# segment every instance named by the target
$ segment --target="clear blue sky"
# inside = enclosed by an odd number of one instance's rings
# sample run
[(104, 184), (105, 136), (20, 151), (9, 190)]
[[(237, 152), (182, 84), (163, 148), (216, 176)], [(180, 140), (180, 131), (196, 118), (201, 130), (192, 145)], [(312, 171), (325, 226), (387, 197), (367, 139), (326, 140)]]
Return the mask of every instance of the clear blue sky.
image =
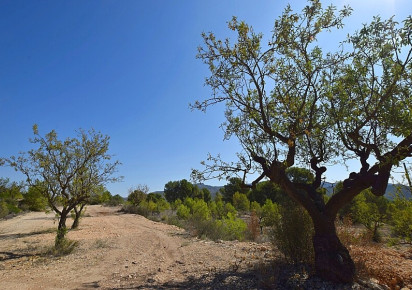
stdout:
[[(202, 44), (201, 32), (214, 31), (218, 37), (223, 38), (228, 34), (227, 22), (234, 15), (254, 26), (255, 31), (261, 31), (269, 39), (274, 21), (289, 1), (298, 12), (305, 6), (306, 1), (264, 0), (254, 1), (240, 0), (125, 1), (87, 1), (38, 1), (0, 0), (0, 156), (8, 157), (31, 148), (27, 138), (32, 137), (32, 125), (38, 123), (41, 135), (55, 129), (61, 138), (74, 135), (74, 130), (93, 128), (111, 137), (110, 150), (123, 164), (119, 169), (119, 174), (124, 176), (123, 182), (106, 186), (112, 193), (126, 196), (129, 188), (138, 184), (147, 184), (152, 191), (163, 190), (164, 184), (171, 180), (189, 179), (191, 168), (198, 168), (208, 152), (215, 154), (219, 153), (230, 160), (238, 148), (236, 140), (223, 142), (223, 133), (219, 126), (223, 119), (223, 110), (219, 106), (204, 113), (189, 110), (188, 104), (200, 98), (210, 96), (210, 90), (203, 86), (204, 79), (208, 74), (207, 67), (195, 58), (198, 46)], [(354, 14), (347, 21), (347, 32), (352, 31), (378, 14), (385, 18), (395, 15), (397, 20), (402, 20), (412, 12), (412, 0), (337, 0), (325, 2), (341, 7), (348, 2), (354, 9)], [(25, 178), (10, 168), (0, 167), (0, 176), (19, 181)], [(345, 169), (335, 169), (327, 172), (327, 178), (332, 181), (344, 178)], [(343, 36), (330, 36), (329, 41), (341, 41)], [(212, 185), (223, 184), (211, 180)]]

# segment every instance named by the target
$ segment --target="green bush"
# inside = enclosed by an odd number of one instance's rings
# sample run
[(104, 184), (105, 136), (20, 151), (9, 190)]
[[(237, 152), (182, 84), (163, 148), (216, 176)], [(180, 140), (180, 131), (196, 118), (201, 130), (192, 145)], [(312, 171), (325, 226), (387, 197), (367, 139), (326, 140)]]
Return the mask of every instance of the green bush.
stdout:
[(190, 214), (190, 210), (186, 205), (182, 204), (180, 205), (179, 205), (177, 209), (177, 213), (176, 213), (179, 218), (185, 220), (189, 218)]
[(230, 212), (231, 215), (236, 216), (238, 212), (237, 211), (234, 206), (230, 203), (226, 203), (224, 209), (224, 216), (222, 217), (226, 217)]
[(193, 204), (192, 207), (191, 211), (192, 213), (192, 217), (190, 218), (197, 220), (209, 220), (211, 217), (211, 212), (207, 204), (204, 200), (200, 199), (196, 199)]
[(140, 204), (141, 203), (146, 200), (147, 194), (141, 190), (137, 189), (131, 191), (129, 195), (128, 196), (127, 201), (136, 206)]
[(23, 204), (28, 210), (35, 211), (45, 211), (48, 204), (47, 200), (42, 194), (36, 187), (30, 187), (27, 192), (27, 193), (23, 194)]
[(228, 217), (221, 220), (217, 220), (218, 225), (223, 228), (222, 233), (223, 231), (223, 235), (222, 239), (229, 240), (244, 240), (246, 231), (247, 229), (247, 224), (242, 219), (238, 218), (236, 218), (236, 216), (229, 212), (226, 216)]
[(3, 218), (9, 214), (9, 210), (6, 202), (0, 202), (0, 218)]
[(16, 205), (12, 203), (8, 203), (10, 204), (7, 204), (7, 206), (9, 213), (13, 213), (16, 214), (22, 211), (21, 210), (17, 205)]
[(389, 209), (391, 220), (390, 219), (392, 230), (392, 234), (397, 238), (404, 240), (405, 242), (412, 243), (412, 201), (405, 198), (401, 196), (397, 196), (391, 204), (390, 203)]
[(243, 212), (249, 211), (250, 207), (250, 202), (248, 199), (247, 195), (243, 193), (235, 192), (232, 198), (233, 205), (236, 209), (237, 210)]
[(351, 208), (351, 212), (353, 217), (354, 222), (362, 224), (366, 227), (370, 235), (375, 242), (380, 242), (381, 238), (379, 231), (378, 231), (380, 227), (382, 227), (387, 218), (387, 213), (388, 201), (384, 196), (380, 197), (376, 196), (372, 193), (370, 189), (365, 190), (354, 198), (354, 202)]
[(117, 195), (111, 196), (110, 200), (106, 203), (106, 205), (111, 206), (117, 206), (122, 205), (126, 202), (125, 201), (119, 194), (115, 194)]
[(267, 199), (261, 209), (262, 226), (271, 227), (272, 227), (279, 223), (281, 218), (279, 207), (277, 204), (272, 202), (272, 200), (268, 199)]
[(237, 218), (230, 213), (229, 213), (227, 217), (223, 219), (214, 220), (214, 219), (205, 220), (191, 219), (190, 224), (196, 235), (201, 238), (208, 238), (215, 241), (218, 240), (244, 240), (247, 230), (247, 224), (241, 219)]
[(279, 217), (279, 222), (273, 225), (271, 233), (271, 240), (274, 245), (284, 256), (289, 262), (296, 263), (304, 262), (305, 263), (312, 263), (313, 261), (314, 253), (312, 240), (313, 232), (313, 225), (310, 217), (306, 211), (300, 206), (296, 205), (280, 206)]

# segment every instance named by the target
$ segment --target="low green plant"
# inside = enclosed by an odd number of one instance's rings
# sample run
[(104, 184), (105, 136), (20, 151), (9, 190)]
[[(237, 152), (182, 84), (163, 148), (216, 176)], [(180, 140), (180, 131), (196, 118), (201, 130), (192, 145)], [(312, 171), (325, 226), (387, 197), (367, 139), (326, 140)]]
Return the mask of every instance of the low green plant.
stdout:
[(314, 252), (312, 240), (313, 232), (313, 225), (309, 215), (301, 206), (295, 204), (286, 206), (281, 206), (280, 209), (279, 222), (273, 225), (270, 235), (271, 240), (273, 244), (284, 256), (289, 262), (296, 263), (313, 263)]
[(396, 237), (402, 240), (407, 243), (412, 243), (412, 201), (404, 200), (400, 199), (396, 199), (390, 207), (392, 234)]
[(0, 218), (2, 218), (8, 215), (9, 214), (9, 210), (6, 202), (2, 201), (1, 203), (0, 201)]
[(72, 253), (79, 245), (79, 242), (77, 241), (70, 240), (66, 238), (61, 239), (61, 240), (48, 250), (46, 252), (47, 255), (56, 256), (56, 257), (68, 255)]
[(177, 217), (183, 220), (185, 220), (189, 218), (190, 214), (190, 210), (186, 205), (182, 204), (178, 206), (177, 211)]

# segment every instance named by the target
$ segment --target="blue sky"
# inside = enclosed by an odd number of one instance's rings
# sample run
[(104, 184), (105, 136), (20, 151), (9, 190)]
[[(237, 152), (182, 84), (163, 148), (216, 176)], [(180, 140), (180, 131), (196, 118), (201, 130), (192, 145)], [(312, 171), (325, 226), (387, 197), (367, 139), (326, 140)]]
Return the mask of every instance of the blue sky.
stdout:
[[(214, 31), (219, 38), (228, 36), (227, 22), (234, 15), (254, 26), (255, 31), (262, 31), (268, 40), (274, 22), (289, 1), (296, 11), (301, 11), (306, 1), (262, 0), (257, 1), (235, 0), (127, 1), (40, 1), (0, 0), (0, 156), (7, 157), (30, 149), (28, 138), (32, 137), (32, 124), (38, 124), (40, 133), (44, 134), (55, 129), (61, 138), (73, 136), (76, 129), (86, 129), (93, 128), (111, 137), (110, 150), (123, 164), (117, 173), (124, 176), (123, 182), (106, 186), (112, 193), (126, 196), (129, 188), (138, 184), (147, 184), (152, 191), (163, 190), (164, 184), (171, 180), (189, 179), (191, 168), (200, 168), (199, 162), (205, 159), (208, 152), (221, 155), (230, 160), (239, 148), (235, 140), (223, 141), (223, 132), (218, 126), (224, 119), (222, 107), (211, 108), (206, 114), (189, 110), (189, 103), (210, 95), (210, 90), (202, 84), (208, 73), (207, 67), (195, 58), (198, 46), (202, 44), (201, 32)], [(397, 20), (402, 20), (412, 12), (412, 0), (336, 0), (323, 3), (333, 3), (339, 7), (349, 3), (354, 9), (354, 13), (346, 22), (346, 32), (352, 31), (378, 14), (385, 18), (395, 15)], [(327, 178), (332, 181), (344, 178), (347, 169), (336, 168), (327, 172)], [(23, 181), (23, 176), (6, 167), (0, 167), (0, 176)], [(336, 42), (342, 40), (343, 35), (329, 36), (328, 41)], [(225, 182), (211, 181), (207, 184), (217, 185)]]

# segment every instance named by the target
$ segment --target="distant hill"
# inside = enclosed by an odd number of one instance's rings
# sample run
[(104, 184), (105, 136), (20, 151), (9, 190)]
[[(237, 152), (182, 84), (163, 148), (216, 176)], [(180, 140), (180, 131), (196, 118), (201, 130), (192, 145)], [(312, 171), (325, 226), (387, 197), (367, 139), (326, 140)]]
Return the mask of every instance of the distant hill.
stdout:
[[(393, 199), (398, 192), (399, 192), (403, 195), (408, 199), (412, 199), (412, 195), (410, 189), (409, 191), (409, 187), (401, 184), (388, 184), (387, 191), (386, 189), (385, 197), (390, 200), (394, 200)], [(326, 189), (328, 197), (329, 195), (330, 197), (333, 193), (333, 189), (335, 185), (335, 183), (325, 182), (324, 183), (322, 187)]]
[(195, 184), (197, 187), (201, 189), (206, 188), (210, 191), (212, 197), (213, 199), (216, 195), (216, 193), (224, 186), (214, 186), (208, 185), (201, 183)]

